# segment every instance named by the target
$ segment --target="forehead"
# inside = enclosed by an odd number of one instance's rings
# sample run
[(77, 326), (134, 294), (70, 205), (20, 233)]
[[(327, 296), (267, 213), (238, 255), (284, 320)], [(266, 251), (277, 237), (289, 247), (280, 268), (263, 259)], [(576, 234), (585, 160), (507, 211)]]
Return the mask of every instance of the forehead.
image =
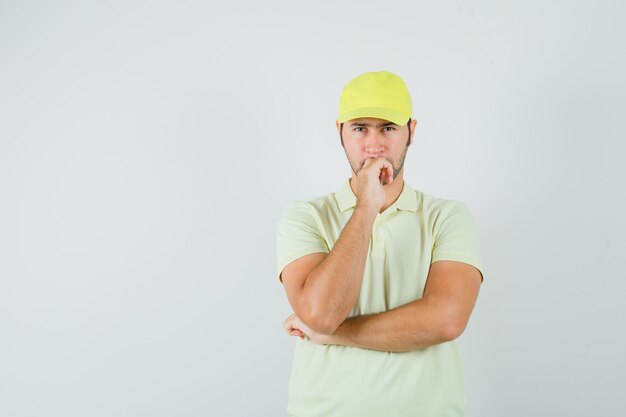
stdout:
[(384, 119), (376, 118), (358, 118), (352, 119), (345, 123), (349, 126), (357, 125), (360, 126), (365, 126), (369, 127), (371, 126), (376, 127), (380, 127), (392, 125), (395, 125), (395, 123)]

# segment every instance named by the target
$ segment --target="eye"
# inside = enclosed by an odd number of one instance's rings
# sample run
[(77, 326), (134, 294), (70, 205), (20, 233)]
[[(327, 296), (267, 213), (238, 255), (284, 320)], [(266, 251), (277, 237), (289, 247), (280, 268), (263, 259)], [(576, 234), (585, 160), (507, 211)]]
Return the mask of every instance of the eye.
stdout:
[(356, 127), (354, 128), (353, 129), (353, 130), (358, 132), (362, 132), (364, 128), (362, 127)]
[(396, 128), (392, 126), (387, 126), (383, 128), (387, 130), (385, 131), (391, 131), (396, 130)]

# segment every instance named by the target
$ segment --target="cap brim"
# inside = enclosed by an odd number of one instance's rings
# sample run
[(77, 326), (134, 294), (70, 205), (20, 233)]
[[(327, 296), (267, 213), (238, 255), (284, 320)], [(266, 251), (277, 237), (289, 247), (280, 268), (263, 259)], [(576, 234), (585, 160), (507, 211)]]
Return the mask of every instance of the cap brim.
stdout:
[(407, 123), (411, 116), (407, 114), (385, 108), (371, 107), (361, 108), (349, 111), (339, 115), (337, 120), (339, 123), (343, 123), (349, 120), (368, 117), (384, 119), (398, 125), (403, 125)]

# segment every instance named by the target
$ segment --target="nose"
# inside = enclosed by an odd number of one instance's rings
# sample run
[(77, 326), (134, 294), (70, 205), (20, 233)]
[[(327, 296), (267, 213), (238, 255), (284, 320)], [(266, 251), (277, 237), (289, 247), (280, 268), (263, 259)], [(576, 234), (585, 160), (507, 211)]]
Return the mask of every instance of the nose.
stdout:
[(365, 151), (369, 154), (376, 156), (384, 151), (384, 137), (376, 132), (372, 132), (366, 139), (365, 144)]

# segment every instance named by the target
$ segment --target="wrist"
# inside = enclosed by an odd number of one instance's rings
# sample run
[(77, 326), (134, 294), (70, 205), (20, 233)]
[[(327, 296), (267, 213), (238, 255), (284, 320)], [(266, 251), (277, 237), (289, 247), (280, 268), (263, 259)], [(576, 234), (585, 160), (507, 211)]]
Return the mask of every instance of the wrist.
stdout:
[(354, 326), (354, 318), (347, 318), (335, 331), (331, 336), (333, 344), (342, 345), (351, 345), (351, 336)]
[(373, 222), (378, 214), (379, 211), (380, 210), (373, 206), (357, 204), (354, 211), (354, 214), (361, 216)]

